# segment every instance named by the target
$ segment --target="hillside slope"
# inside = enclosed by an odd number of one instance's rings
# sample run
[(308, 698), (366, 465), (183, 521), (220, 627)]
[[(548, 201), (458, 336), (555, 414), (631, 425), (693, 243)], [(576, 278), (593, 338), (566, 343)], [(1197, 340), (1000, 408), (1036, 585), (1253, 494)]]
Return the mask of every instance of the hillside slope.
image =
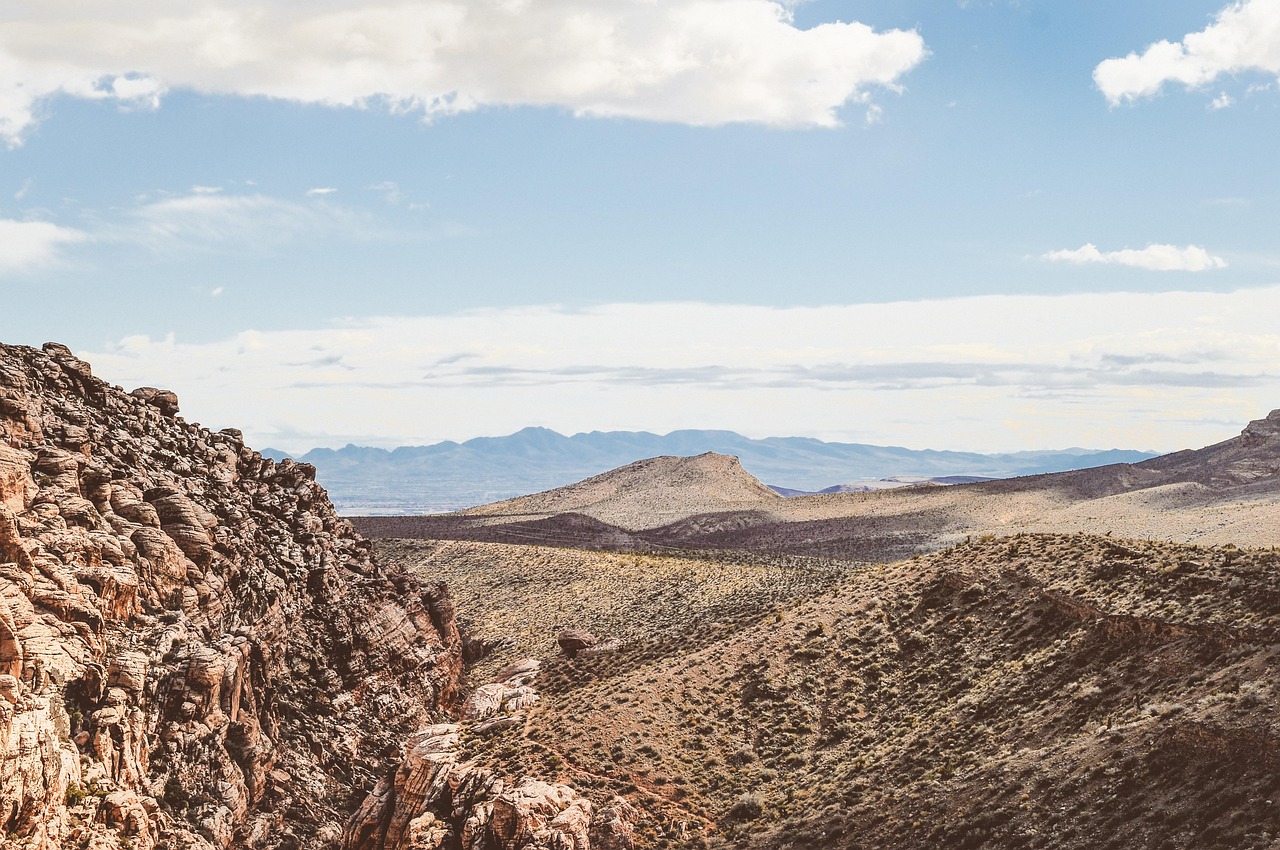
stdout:
[[(383, 544), (403, 560), (450, 573), (460, 599), (492, 602), (481, 632), (498, 639), (515, 623), (543, 623), (523, 644), (542, 648), (541, 699), (515, 724), (473, 746), (509, 771), (556, 776), (603, 800), (621, 794), (636, 811), (640, 846), (913, 850), (920, 848), (1206, 848), (1271, 848), (1280, 832), (1280, 718), (1275, 669), (1280, 660), (1280, 557), (1273, 551), (1210, 548), (1082, 535), (992, 537), (891, 566), (847, 570), (839, 586), (774, 597), (784, 571), (765, 583), (739, 584), (729, 611), (695, 617), (672, 633), (624, 631), (625, 641), (609, 651), (573, 659), (556, 654), (546, 600), (572, 601), (583, 580), (603, 588), (635, 571), (628, 556), (496, 547), (486, 544)], [(663, 623), (684, 609), (678, 593), (630, 596), (627, 622)], [(578, 596), (579, 617), (606, 627), (617, 596)], [(641, 572), (660, 576), (684, 569), (664, 557), (650, 558)], [(493, 596), (507, 564), (521, 591)], [(467, 564), (494, 563), (498, 576)], [(576, 579), (566, 585), (566, 558)]]
[(180, 419), (173, 393), (143, 388), (130, 394), (101, 382), (65, 348), (51, 343), (42, 350), (0, 346), (0, 766), (0, 817), (6, 848), (121, 847), (336, 847), (353, 793), (363, 795), (403, 738), (453, 704), (460, 674), (460, 644), (447, 591), (383, 569), (347, 523), (337, 517), (307, 465), (266, 461), (230, 430), (215, 434)]
[(642, 460), (574, 484), (541, 493), (503, 501), (458, 512), (459, 517), (492, 517), (504, 522), (529, 522), (569, 513), (586, 516), (625, 530), (652, 528), (695, 514), (727, 510), (748, 510), (779, 502), (782, 498), (744, 470), (737, 458), (709, 452), (695, 457), (660, 457)]

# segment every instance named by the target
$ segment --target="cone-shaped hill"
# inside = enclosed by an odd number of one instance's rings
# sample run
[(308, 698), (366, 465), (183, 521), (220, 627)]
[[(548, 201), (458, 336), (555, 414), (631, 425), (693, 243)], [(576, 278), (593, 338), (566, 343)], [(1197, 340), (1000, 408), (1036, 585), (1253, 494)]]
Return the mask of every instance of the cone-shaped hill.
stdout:
[(458, 516), (491, 517), (501, 522), (521, 522), (545, 519), (562, 514), (579, 514), (625, 530), (637, 530), (665, 525), (694, 515), (730, 510), (752, 510), (781, 501), (781, 497), (744, 470), (736, 457), (709, 452), (693, 457), (658, 457), (639, 461), (567, 486), (532, 495), (511, 499), (458, 512)]

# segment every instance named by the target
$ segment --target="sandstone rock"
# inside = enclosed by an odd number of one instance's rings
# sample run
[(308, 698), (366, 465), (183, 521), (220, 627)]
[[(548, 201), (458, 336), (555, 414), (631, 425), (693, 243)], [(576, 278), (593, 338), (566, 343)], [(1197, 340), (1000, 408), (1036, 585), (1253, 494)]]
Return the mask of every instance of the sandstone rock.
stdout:
[(576, 657), (578, 653), (594, 646), (600, 642), (598, 638), (585, 630), (577, 629), (568, 629), (561, 632), (558, 637), (558, 643), (562, 651), (570, 658)]
[(161, 414), (167, 417), (173, 417), (177, 415), (179, 407), (177, 394), (171, 391), (149, 387), (141, 387), (132, 391), (130, 395), (160, 410)]
[(634, 850), (634, 823), (638, 818), (639, 814), (635, 807), (622, 797), (615, 796), (609, 803), (601, 808), (593, 819), (589, 833), (593, 850)]
[(498, 714), (517, 710), (533, 704), (540, 698), (537, 691), (529, 685), (517, 685), (502, 682), (483, 685), (476, 689), (468, 699), (463, 708), (463, 717), (473, 720), (483, 720)]
[(504, 682), (510, 681), (519, 684), (523, 684), (527, 682), (541, 670), (542, 662), (535, 658), (527, 658), (511, 663), (500, 670), (494, 675), (495, 681)]
[(510, 714), (500, 716), (478, 723), (472, 730), (472, 734), (479, 736), (486, 736), (507, 730), (522, 727), (526, 721), (523, 714)]
[[(472, 762), (459, 762), (457, 750), (462, 734), (456, 724), (439, 724), (423, 730), (411, 737), (404, 759), (392, 774), (383, 778), (348, 822), (342, 845), (350, 850), (394, 850), (456, 848), (463, 850), (587, 850), (591, 849), (592, 803), (568, 786), (527, 778), (511, 784)], [(599, 827), (601, 836), (630, 834), (622, 822), (628, 813), (635, 813), (624, 806), (610, 806), (610, 822)]]
[(589, 828), (591, 819), (591, 803), (566, 786), (525, 778), (515, 787), (503, 793), (494, 801), (490, 829), (495, 846), (504, 850), (523, 848), (532, 850), (590, 850)]
[(400, 741), (453, 706), (461, 668), (461, 645), (448, 592), (386, 571), (335, 512), (306, 464), (274, 464), (246, 447), (237, 432), (214, 434), (178, 419), (176, 395), (146, 387), (129, 394), (103, 383), (65, 347), (50, 343), (42, 350), (0, 345), (0, 822), (30, 850), (79, 847), (147, 850), (162, 841), (175, 848), (336, 847), (352, 787), (371, 785)]
[(31, 476), (32, 466), (35, 457), (28, 452), (0, 444), (0, 506), (15, 514), (21, 513), (29, 507), (38, 490)]

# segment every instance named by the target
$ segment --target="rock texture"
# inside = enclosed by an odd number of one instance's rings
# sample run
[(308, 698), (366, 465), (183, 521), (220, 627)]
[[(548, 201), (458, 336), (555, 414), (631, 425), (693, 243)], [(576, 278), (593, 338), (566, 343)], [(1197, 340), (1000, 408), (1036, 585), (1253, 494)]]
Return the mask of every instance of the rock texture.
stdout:
[[(380, 850), (386, 846), (430, 850), (455, 847), (461, 850), (591, 850), (592, 803), (568, 786), (527, 778), (511, 784), (475, 763), (458, 758), (459, 726), (443, 723), (420, 731), (410, 740), (405, 759), (393, 776), (383, 779), (349, 823), (343, 843), (352, 850)], [(631, 836), (625, 808), (613, 806), (600, 823), (604, 846), (616, 846), (616, 836)]]
[[(351, 808), (401, 759), (401, 743), (416, 729), (440, 721), (457, 698), (461, 647), (448, 591), (384, 569), (371, 557), (371, 548), (334, 511), (308, 464), (274, 462), (245, 446), (236, 430), (213, 433), (179, 417), (176, 394), (147, 387), (129, 393), (93, 378), (90, 367), (61, 345), (0, 348), (0, 826), (6, 848), (247, 848), (338, 847)], [(577, 822), (555, 821), (574, 804), (568, 799), (546, 822), (515, 818), (511, 828), (577, 836)], [(418, 822), (416, 836), (432, 831)]]

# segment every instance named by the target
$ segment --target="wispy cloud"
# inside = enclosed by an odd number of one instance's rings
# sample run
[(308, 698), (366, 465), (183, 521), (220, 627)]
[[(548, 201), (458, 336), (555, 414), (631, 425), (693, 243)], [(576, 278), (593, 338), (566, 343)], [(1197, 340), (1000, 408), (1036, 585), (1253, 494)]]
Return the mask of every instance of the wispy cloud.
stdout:
[(301, 231), (327, 230), (333, 225), (328, 216), (317, 214), (309, 207), (261, 195), (245, 195), (235, 196), (198, 193), (155, 201), (141, 206), (132, 213), (133, 224), (127, 225), (121, 236), (126, 239), (137, 237), (158, 250), (176, 245), (210, 247), (222, 243), (269, 244)]
[(507, 0), (428, 0), (412, 4), (377, 4), (340, 0), (305, 8), (292, 4), (218, 0), (195, 7), (172, 7), (162, 16), (145, 0), (121, 0), (101, 9), (66, 3), (29, 4), (0, 31), (0, 137), (15, 145), (36, 119), (36, 104), (56, 93), (154, 107), (168, 87), (360, 108), (379, 103), (395, 110), (417, 110), (428, 116), (463, 112), (487, 105), (555, 106), (584, 115), (615, 116), (703, 125), (748, 121), (782, 127), (829, 126), (838, 123), (837, 111), (847, 103), (867, 103), (872, 89), (893, 87), (928, 54), (916, 31), (876, 31), (862, 23), (826, 23), (803, 31), (795, 26), (788, 7), (772, 0), (648, 0), (511, 2)]
[(306, 196), (325, 196), (330, 195), (339, 191), (334, 187), (317, 187), (306, 190)]
[(0, 219), (0, 276), (25, 272), (53, 263), (58, 259), (60, 250), (65, 246), (86, 241), (91, 237), (85, 232), (43, 221), (23, 221)]
[(208, 345), (130, 337), (106, 351), (83, 355), (114, 382), (173, 386), (183, 397), (186, 414), (205, 422), (240, 427), (261, 445), (278, 442), (278, 434), (296, 435), (291, 449), (340, 444), (351, 434), (380, 434), (384, 446), (505, 433), (536, 421), (567, 432), (600, 428), (667, 430), (685, 427), (725, 427), (757, 435), (806, 435), (923, 447), (995, 450), (1083, 444), (1169, 448), (1207, 443), (1229, 436), (1195, 424), (1235, 416), (1241, 423), (1271, 408), (1280, 392), (1280, 336), (1272, 317), (1280, 311), (1280, 288), (1236, 292), (983, 297), (933, 301), (789, 309), (705, 304), (615, 304), (584, 310), (538, 307), (407, 318), (366, 319), (318, 329), (246, 333)]
[[(1178, 83), (1189, 89), (1205, 87), (1220, 77), (1251, 71), (1280, 75), (1280, 4), (1272, 0), (1239, 0), (1221, 10), (1213, 23), (1203, 30), (1188, 34), (1179, 42), (1161, 41), (1151, 44), (1142, 53), (1132, 52), (1125, 57), (1106, 59), (1095, 68), (1093, 78), (1098, 88), (1113, 105), (1154, 95), (1167, 83)], [(1223, 94), (1213, 104), (1230, 105), (1230, 98)]]
[(233, 194), (205, 191), (197, 186), (192, 193), (145, 201), (123, 215), (101, 226), (97, 235), (101, 241), (140, 245), (157, 253), (234, 249), (254, 251), (266, 250), (294, 239), (340, 236), (355, 240), (384, 238), (384, 234), (367, 214), (323, 201), (300, 203), (261, 194)]
[(1220, 257), (1209, 254), (1204, 248), (1196, 246), (1181, 247), (1165, 244), (1152, 244), (1142, 249), (1127, 249), (1103, 252), (1090, 242), (1077, 249), (1052, 251), (1041, 255), (1044, 260), (1078, 265), (1091, 264), (1121, 265), (1153, 271), (1186, 271), (1195, 272), (1226, 268), (1229, 264)]

